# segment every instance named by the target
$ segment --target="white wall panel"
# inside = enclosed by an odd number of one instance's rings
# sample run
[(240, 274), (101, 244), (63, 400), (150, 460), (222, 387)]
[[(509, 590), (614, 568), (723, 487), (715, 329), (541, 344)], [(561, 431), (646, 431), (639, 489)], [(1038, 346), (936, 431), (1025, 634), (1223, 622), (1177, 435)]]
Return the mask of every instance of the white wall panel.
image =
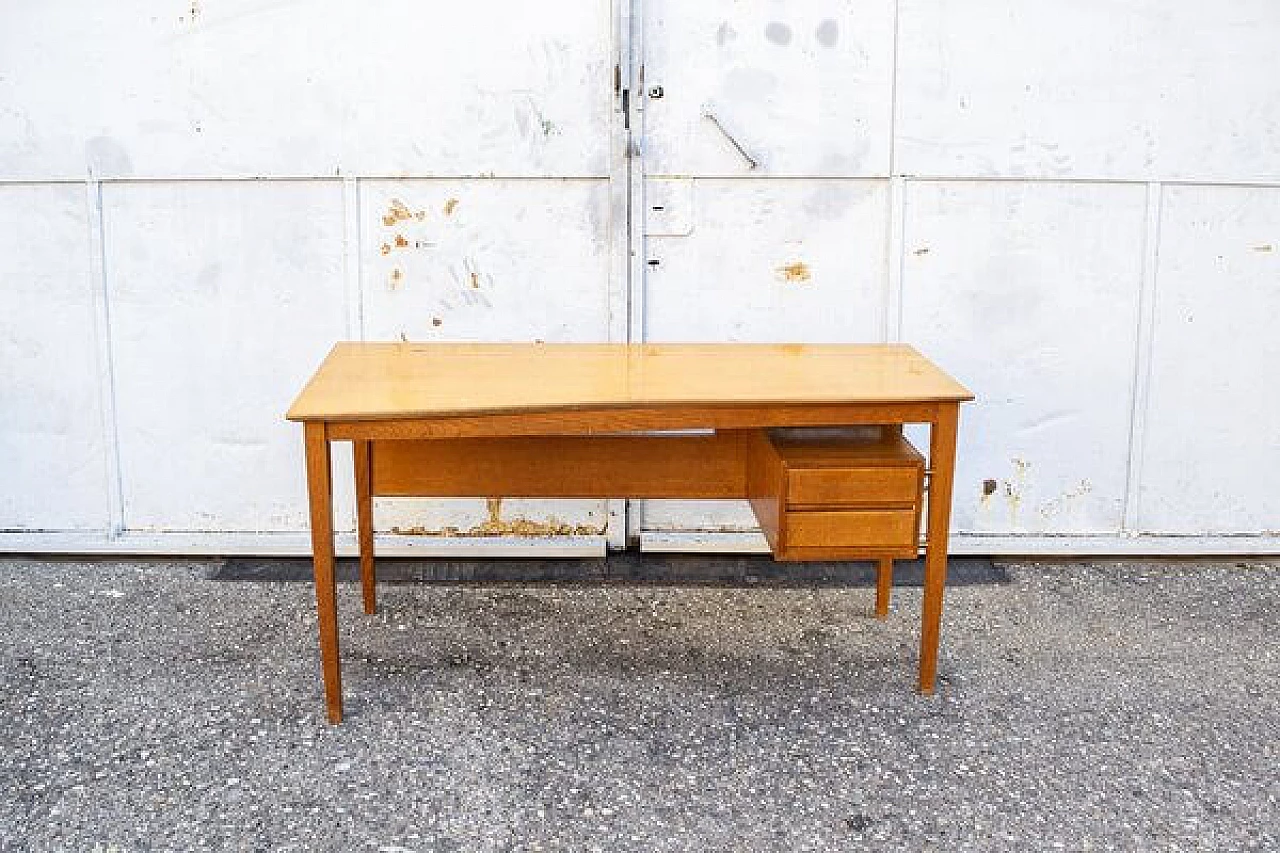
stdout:
[(408, 0), (280, 2), (257, 0), (118, 0), (109, 4), (1, 0), (0, 19), (0, 177), (109, 177), (380, 174), (606, 174), (609, 167), (607, 128), (612, 101), (611, 10), (607, 0), (510, 3), (494, 0), (441, 6)]
[(1139, 524), (1143, 532), (1189, 534), (1280, 533), (1280, 338), (1275, 329), (1280, 312), (1280, 190), (1209, 187), (1170, 187), (1165, 189), (1160, 238), (1150, 387), (1145, 432)]
[(1144, 187), (1091, 184), (952, 183), (909, 183), (906, 195), (901, 339), (917, 346), (975, 391), (978, 400), (962, 410), (953, 521), (956, 531), (1026, 534), (1115, 534), (1121, 529), (1127, 475), (1128, 447), (1146, 206)]
[[(295, 530), (307, 527), (301, 428), (282, 419), (289, 403), (334, 341), (346, 337), (342, 269), (343, 207), (339, 182), (220, 182), (114, 184), (104, 187), (104, 223), (126, 528), (134, 530)], [(349, 523), (351, 502), (349, 487), (334, 498)], [(339, 449), (334, 455), (349, 465), (349, 453)]]
[(902, 0), (900, 16), (896, 169), (902, 174), (938, 176), (1019, 176), (1217, 181), (1280, 181), (1280, 101), (1275, 82), (1280, 72), (1275, 46), (1280, 40), (1280, 4), (1267, 0), (1208, 3), (1197, 0), (976, 0), (960, 3), (940, 0)]
[[(646, 339), (654, 342), (713, 341), (766, 342), (868, 342), (881, 340), (886, 277), (887, 182), (870, 180), (776, 180), (698, 179), (674, 181), (650, 180), (649, 205), (661, 204), (662, 211), (650, 211), (649, 259), (660, 261), (646, 276)], [(643, 509), (644, 528), (749, 529), (756, 525), (746, 502), (647, 501)]]
[[(411, 0), (0, 1), (0, 548), (150, 548), (304, 548), (306, 525), (300, 431), (280, 415), (333, 340), (605, 340), (623, 333), (665, 341), (864, 341), (892, 337), (918, 344), (979, 395), (963, 416), (955, 514), (965, 549), (1245, 551), (1277, 547), (1280, 410), (1267, 395), (1280, 362), (1269, 321), (1277, 312), (1280, 247), (1280, 3), (1264, 0), (1212, 4), (1182, 0), (770, 0), (766, 3), (578, 0), (425, 4)], [(532, 533), (551, 545), (600, 541), (604, 502), (378, 501), (380, 530), (475, 532), (492, 544)], [(649, 502), (643, 527), (677, 543), (683, 530), (751, 528), (745, 504)], [(339, 526), (351, 527), (350, 457), (337, 448)], [(615, 109), (614, 64), (636, 107), (629, 137)], [(85, 178), (102, 179), (103, 219), (86, 199)]]
[(481, 180), (366, 181), (361, 184), (361, 259), (365, 333), (371, 339), (425, 341), (604, 341), (609, 335), (610, 215), (608, 182), (593, 180)]
[(92, 289), (99, 283), (90, 280), (89, 231), (85, 188), (81, 185), (10, 185), (0, 187), (0, 529), (105, 529), (109, 524), (108, 480), (100, 388), (109, 379), (99, 373)]
[(777, 180), (696, 179), (691, 181), (650, 181), (649, 205), (663, 202), (665, 218), (679, 218), (681, 205), (688, 208), (689, 233), (670, 237), (664, 229), (652, 229), (647, 240), (649, 267), (645, 283), (645, 336), (648, 341), (847, 342), (880, 339), (886, 274), (887, 182), (867, 180)]
[(739, 3), (728, 0), (689, 2), (646, 0), (646, 88), (662, 86), (662, 97), (645, 101), (645, 168), (650, 175), (883, 176), (888, 175), (892, 100), (894, 3), (890, 0), (804, 0), (800, 2)]
[[(361, 184), (361, 261), (365, 335), (369, 340), (594, 342), (609, 340), (610, 202), (608, 183), (600, 180), (479, 180), (368, 181)], [(602, 531), (608, 516), (602, 501), (378, 499), (374, 523), (383, 530), (436, 532), (447, 529), (493, 534), (520, 531), (550, 535)]]

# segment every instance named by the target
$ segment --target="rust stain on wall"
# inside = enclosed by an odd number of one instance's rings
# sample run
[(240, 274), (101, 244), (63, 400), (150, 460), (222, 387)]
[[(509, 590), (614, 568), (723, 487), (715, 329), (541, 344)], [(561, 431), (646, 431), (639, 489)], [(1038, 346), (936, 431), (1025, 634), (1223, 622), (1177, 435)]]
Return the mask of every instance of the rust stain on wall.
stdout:
[(797, 261), (782, 266), (778, 268), (778, 272), (785, 282), (800, 283), (809, 281), (812, 278), (810, 269), (806, 263)]

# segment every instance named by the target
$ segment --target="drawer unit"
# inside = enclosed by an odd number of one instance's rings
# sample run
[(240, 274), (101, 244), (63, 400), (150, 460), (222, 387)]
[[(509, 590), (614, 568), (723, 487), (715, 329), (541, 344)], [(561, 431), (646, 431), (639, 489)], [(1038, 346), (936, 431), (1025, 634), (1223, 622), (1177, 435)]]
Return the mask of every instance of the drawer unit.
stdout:
[(758, 519), (777, 560), (830, 559), (907, 558), (916, 557), (923, 489), (924, 459), (897, 429), (873, 427), (842, 431), (752, 431), (747, 440), (748, 493)]

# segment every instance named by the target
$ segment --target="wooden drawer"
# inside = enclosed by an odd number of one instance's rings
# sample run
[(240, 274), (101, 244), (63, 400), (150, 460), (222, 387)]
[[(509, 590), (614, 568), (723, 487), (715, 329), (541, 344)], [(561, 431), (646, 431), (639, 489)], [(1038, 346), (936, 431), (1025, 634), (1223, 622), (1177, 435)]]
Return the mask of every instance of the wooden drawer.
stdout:
[(916, 512), (914, 508), (888, 510), (793, 511), (786, 514), (786, 540), (788, 548), (816, 548), (887, 549), (892, 550), (913, 549), (916, 544)]
[(913, 465), (897, 467), (849, 467), (793, 468), (788, 471), (787, 501), (790, 506), (893, 504), (913, 505), (918, 499), (921, 487), (921, 467)]
[(817, 433), (784, 434), (756, 431), (747, 436), (747, 491), (757, 518), (777, 560), (828, 560), (914, 557), (917, 549), (925, 460), (896, 429), (883, 429), (846, 434), (828, 429)]

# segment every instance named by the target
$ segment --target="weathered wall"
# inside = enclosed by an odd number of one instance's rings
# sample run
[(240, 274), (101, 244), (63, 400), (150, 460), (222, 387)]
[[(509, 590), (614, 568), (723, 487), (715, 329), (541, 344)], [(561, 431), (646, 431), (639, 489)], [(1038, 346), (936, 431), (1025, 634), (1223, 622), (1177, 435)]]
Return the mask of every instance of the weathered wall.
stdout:
[[(296, 388), (335, 338), (434, 340), (904, 340), (920, 346), (979, 393), (963, 419), (955, 514), (959, 548), (977, 551), (1280, 550), (1280, 405), (1272, 392), (1280, 354), (1271, 326), (1280, 305), (1280, 6), (1264, 0), (1231, 3), (1020, 0), (812, 0), (802, 3), (559, 0), (535, 4), (226, 0), (0, 3), (0, 548), (300, 551), (306, 547), (299, 435), (279, 418)], [(420, 545), (422, 530), (474, 530), (492, 548), (590, 552), (633, 531), (650, 548), (760, 548), (740, 504), (510, 501), (379, 502), (379, 523), (391, 544)], [(613, 66), (636, 108), (624, 129)], [(429, 540), (435, 550), (480, 552), (462, 537)], [(342, 527), (351, 527), (349, 488), (338, 496)]]

